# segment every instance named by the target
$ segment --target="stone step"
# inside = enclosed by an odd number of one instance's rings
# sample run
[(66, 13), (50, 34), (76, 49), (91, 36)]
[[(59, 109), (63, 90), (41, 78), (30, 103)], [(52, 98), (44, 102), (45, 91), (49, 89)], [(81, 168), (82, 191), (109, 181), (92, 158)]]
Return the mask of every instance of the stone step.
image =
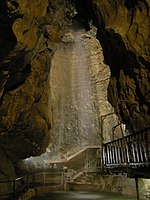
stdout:
[(74, 182), (75, 184), (86, 185), (91, 185), (93, 183), (89, 182), (85, 182), (79, 181), (78, 182)]

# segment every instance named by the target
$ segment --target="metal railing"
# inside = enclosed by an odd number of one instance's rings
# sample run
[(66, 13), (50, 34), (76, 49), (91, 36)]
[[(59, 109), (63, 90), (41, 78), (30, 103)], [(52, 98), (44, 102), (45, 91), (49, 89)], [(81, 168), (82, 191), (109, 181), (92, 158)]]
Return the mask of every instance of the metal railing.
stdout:
[(29, 175), (21, 177), (20, 177), (13, 180), (7, 181), (0, 181), (0, 187), (6, 188), (6, 193), (5, 191), (2, 193), (0, 193), (0, 199), (11, 199), (15, 200), (18, 195), (23, 192), (29, 189), (29, 183), (30, 185), (29, 179)]
[[(104, 167), (108, 167), (129, 166), (136, 166), (140, 165), (144, 166), (150, 164), (150, 128), (144, 130), (124, 137), (104, 144), (103, 147), (103, 153)], [(30, 188), (35, 188), (40, 186), (60, 184), (61, 185), (66, 181), (70, 181), (74, 179), (78, 174), (81, 174), (77, 171), (69, 171), (66, 173), (62, 173), (63, 171), (59, 172), (42, 172), (34, 174), (32, 174), (17, 178), (17, 179), (5, 181), (5, 180), (0, 181), (0, 187), (2, 188), (6, 188), (6, 190), (2, 193), (0, 193), (0, 199), (10, 199), (17, 200), (19, 196)], [(96, 167), (97, 166), (97, 162), (96, 157), (93, 161), (93, 159), (88, 162), (89, 168), (92, 167), (92, 169)], [(86, 171), (88, 170), (86, 166)], [(80, 168), (81, 172), (83, 171)]]
[(38, 173), (32, 174), (17, 178), (13, 180), (7, 181), (4, 180), (0, 181), (0, 187), (5, 189), (6, 187), (7, 192), (0, 192), (0, 199), (6, 199), (13, 200), (17, 200), (19, 196), (30, 189), (28, 188), (36, 188), (41, 186), (54, 185), (60, 185), (64, 182), (62, 182), (63, 179), (62, 172), (40, 172)]
[(148, 128), (144, 130), (138, 132), (124, 137), (110, 142), (104, 144), (103, 147), (103, 153), (104, 167), (125, 166), (131, 166), (146, 165), (150, 164), (150, 128)]
[[(81, 154), (86, 156), (87, 152), (94, 149), (95, 151), (99, 150), (99, 146), (98, 145), (94, 145), (92, 146), (87, 146), (83, 149), (71, 156), (66, 160), (64, 161), (63, 159), (62, 163), (65, 165), (68, 165), (68, 171), (66, 172), (63, 171), (63, 168), (61, 172), (55, 171), (47, 172), (43, 172), (32, 174), (17, 178), (18, 179), (7, 181), (0, 181), (0, 188), (6, 188), (6, 191), (2, 190), (3, 192), (3, 194), (0, 190), (0, 198), (7, 199), (7, 197), (9, 197), (8, 199), (11, 199), (16, 200), (21, 194), (22, 193), (30, 188), (34, 188), (47, 185), (51, 185), (51, 186), (56, 184), (63, 185), (64, 182), (68, 182), (74, 180), (74, 178), (79, 174), (79, 170), (80, 172), (84, 166), (85, 168), (85, 164), (86, 163), (82, 162), (80, 167), (79, 168), (78, 163), (75, 165), (78, 165), (74, 167), (78, 169), (69, 169), (70, 165), (71, 162), (72, 164), (73, 159), (76, 159), (79, 155), (79, 160), (83, 159), (84, 156), (83, 155), (80, 159)], [(95, 163), (91, 162), (90, 160), (90, 168), (92, 165), (97, 166), (94, 164), (97, 162), (95, 158)], [(61, 164), (61, 162), (58, 163), (56, 162), (53, 163)], [(86, 169), (87, 171), (87, 166)]]

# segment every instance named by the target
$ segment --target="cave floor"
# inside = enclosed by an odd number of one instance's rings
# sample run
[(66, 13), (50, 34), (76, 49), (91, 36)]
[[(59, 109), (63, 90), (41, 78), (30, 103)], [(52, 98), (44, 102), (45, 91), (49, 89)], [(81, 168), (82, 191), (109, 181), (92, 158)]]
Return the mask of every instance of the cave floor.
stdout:
[(31, 200), (51, 200), (49, 199), (58, 200), (101, 200), (99, 199), (104, 200), (136, 200), (136, 198), (134, 197), (126, 196), (121, 194), (113, 193), (106, 193), (98, 192), (80, 191), (76, 192), (74, 191), (70, 191), (68, 192), (54, 192), (40, 195), (40, 196), (32, 198)]

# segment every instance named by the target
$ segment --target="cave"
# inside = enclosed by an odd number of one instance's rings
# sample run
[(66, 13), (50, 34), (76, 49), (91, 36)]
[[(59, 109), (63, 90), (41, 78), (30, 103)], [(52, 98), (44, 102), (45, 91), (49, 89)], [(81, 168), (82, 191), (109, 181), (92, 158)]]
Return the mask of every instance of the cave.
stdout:
[[(31, 199), (27, 196), (35, 193), (35, 188), (40, 193), (46, 193), (46, 179), (51, 181), (48, 187), (50, 191), (62, 190), (59, 184), (60, 175), (54, 177), (45, 173), (63, 173), (64, 175), (60, 182), (63, 183), (63, 190), (72, 191), (89, 190), (117, 194), (131, 196), (128, 198), (149, 199), (150, 195), (150, 175), (149, 171), (150, 163), (150, 61), (150, 4), (149, 0), (120, 1), (116, 0), (55, 0), (30, 0), (26, 1), (20, 0), (1, 0), (0, 5), (0, 22), (1, 26), (0, 35), (0, 154), (1, 161), (0, 168), (0, 199), (19, 199), (24, 194), (26, 199)], [(31, 183), (26, 187), (21, 194), (16, 192), (15, 188), (19, 188), (30, 180), (33, 173), (35, 178), (38, 173), (36, 186)], [(80, 199), (86, 197), (78, 194)], [(44, 187), (40, 187), (40, 183), (44, 183)]]

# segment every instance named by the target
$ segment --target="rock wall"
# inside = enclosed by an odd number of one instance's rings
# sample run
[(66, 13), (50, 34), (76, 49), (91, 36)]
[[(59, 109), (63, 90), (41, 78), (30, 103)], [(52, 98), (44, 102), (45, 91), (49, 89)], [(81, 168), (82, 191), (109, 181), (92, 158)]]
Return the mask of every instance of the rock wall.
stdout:
[(149, 9), (150, 5), (150, 1), (146, 0), (142, 1), (138, 0), (134, 1), (122, 0), (121, 1), (115, 0), (111, 1), (103, 0), (101, 1), (93, 0), (94, 14), (95, 19), (93, 23), (98, 27), (98, 31), (97, 36), (101, 43), (104, 51), (105, 61), (109, 66), (111, 70), (111, 78), (108, 90), (109, 100), (114, 107), (116, 112), (119, 113), (120, 111), (120, 116), (130, 129), (136, 131), (150, 126), (149, 100), (150, 98), (150, 52), (150, 13)]
[(2, 0), (0, 4), (1, 13), (0, 16), (0, 22), (3, 28), (0, 32), (1, 45), (0, 50), (1, 54), (0, 59), (0, 150), (7, 161), (3, 161), (6, 163), (5, 168), (0, 163), (0, 179), (14, 179), (15, 173), (12, 164), (15, 166), (18, 160), (31, 156), (39, 155), (44, 152), (50, 140), (50, 132), (52, 116), (50, 101), (50, 95), (49, 76), (51, 64), (51, 58), (57, 45), (53, 45), (53, 43), (57, 43), (62, 36), (63, 28), (66, 24), (70, 23), (69, 15), (69, 10), (65, 1), (58, 0), (54, 2), (49, 0), (30, 0), (26, 1), (22, 0)]
[(127, 195), (136, 196), (136, 192), (135, 181), (134, 179), (130, 179), (124, 176), (118, 175), (119, 176), (111, 175), (103, 175), (105, 176), (93, 177), (95, 178), (94, 180), (95, 188), (98, 190), (105, 192), (114, 192), (123, 194)]
[[(150, 115), (149, 111), (150, 87), (149, 79), (150, 75), (150, 27), (150, 0), (143, 0), (145, 1), (137, 0), (132, 1), (124, 0), (111, 0), (113, 1), (105, 0), (87, 0), (84, 4), (82, 0), (80, 2), (76, 0), (76, 7), (79, 14), (79, 18), (83, 21), (86, 27), (91, 25), (89, 23), (91, 19), (93, 23), (98, 29), (97, 37), (100, 41), (103, 48), (105, 60), (106, 64), (110, 67), (111, 73), (111, 78), (108, 90), (109, 100), (115, 109), (122, 121), (127, 124), (128, 128), (133, 131), (136, 131), (150, 126)], [(87, 13), (88, 9), (89, 16)]]
[(150, 198), (150, 179), (139, 179), (139, 186), (140, 196), (145, 200), (146, 200)]
[(84, 41), (84, 46), (88, 62), (87, 63), (89, 67), (90, 77), (94, 89), (93, 94), (93, 108), (97, 114), (99, 123), (98, 129), (98, 133), (103, 137), (103, 142), (106, 142), (122, 137), (122, 129), (124, 133), (124, 131), (119, 124), (120, 124), (119, 120), (112, 106), (108, 101), (108, 94), (107, 90), (111, 76), (109, 66), (105, 64), (102, 46), (99, 42), (95, 37), (97, 29), (91, 26), (91, 27), (90, 31), (86, 32), (89, 34), (85, 34), (83, 41)]
[[(49, 53), (46, 49), (46, 45), (42, 34), (38, 38), (38, 27), (36, 24), (39, 18), (46, 15), (47, 0), (43, 2), (44, 6), (40, 7), (39, 1), (35, 7), (35, 1), (28, 1), (28, 5), (20, 1), (16, 4), (18, 8), (14, 7), (14, 2), (9, 1), (5, 1), (6, 5), (6, 13), (9, 9), (18, 9), (13, 12), (18, 12), (20, 17), (13, 22), (13, 25), (15, 41), (14, 46), (10, 52), (3, 59), (1, 63), (1, 83), (0, 87), (1, 91), (0, 121), (1, 133), (0, 135), (1, 147), (9, 159), (14, 162), (31, 154), (35, 155), (45, 149), (45, 144), (48, 143), (48, 131), (50, 127), (50, 118), (47, 120), (47, 112), (42, 105), (47, 102), (47, 98), (45, 97), (46, 91), (44, 87), (48, 77), (47, 75), (50, 67), (48, 57)], [(12, 177), (2, 173), (4, 169), (0, 167), (1, 168), (2, 178), (6, 179), (7, 178), (11, 179)], [(38, 17), (34, 16), (34, 12), (38, 14)], [(46, 70), (42, 69), (45, 65)], [(5, 165), (9, 168), (11, 166)]]
[[(7, 160), (6, 165), (7, 170), (0, 164), (1, 179), (9, 179), (14, 178), (15, 174), (12, 164), (14, 164), (19, 160), (31, 156), (39, 155), (45, 151), (46, 147), (51, 139), (50, 132), (52, 121), (51, 99), (50, 94), (49, 75), (51, 64), (51, 57), (62, 37), (64, 28), (70, 21), (70, 17), (74, 14), (68, 8), (69, 3), (67, 3), (72, 1), (58, 0), (54, 1), (50, 0), (30, 0), (26, 1), (22, 0), (0, 0), (0, 22), (1, 26), (0, 35), (0, 130), (0, 151), (3, 156), (3, 160)], [(114, 0), (110, 1), (106, 0), (96, 0), (76, 1), (76, 8), (78, 12), (78, 16), (85, 26), (86, 30), (90, 30), (90, 19), (98, 29), (97, 36), (102, 45), (106, 64), (110, 67), (111, 73), (111, 78), (108, 90), (109, 100), (114, 107), (116, 112), (122, 121), (126, 123), (130, 129), (136, 131), (150, 126), (150, 113), (149, 109), (150, 97), (150, 86), (149, 82), (150, 58), (149, 54), (150, 46), (150, 13), (149, 8), (150, 4), (149, 0), (136, 0), (131, 2), (127, 0)]]

